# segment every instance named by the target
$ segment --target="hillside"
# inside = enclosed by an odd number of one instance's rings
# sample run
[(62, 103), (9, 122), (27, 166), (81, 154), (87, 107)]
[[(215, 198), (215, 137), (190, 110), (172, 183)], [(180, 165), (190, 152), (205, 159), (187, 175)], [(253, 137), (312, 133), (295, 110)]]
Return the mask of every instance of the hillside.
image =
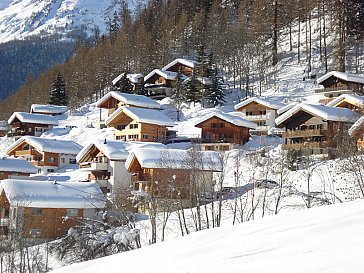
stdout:
[(145, 247), (141, 249), (96, 260), (73, 265), (52, 271), (56, 273), (71, 272), (77, 273), (86, 272), (90, 273), (95, 272), (120, 272), (121, 268), (126, 271), (147, 273), (148, 272), (188, 272), (192, 273), (201, 272), (231, 273), (236, 272), (275, 272), (279, 273), (302, 272), (318, 273), (323, 272), (361, 272), (364, 264), (361, 254), (364, 249), (364, 219), (363, 200), (342, 204), (317, 208), (306, 211), (286, 213), (281, 215), (232, 226), (203, 231), (178, 239)]
[[(120, 0), (101, 0), (97, 1), (77, 0), (39, 0), (35, 1), (23, 0), (19, 1), (11, 0), (7, 0), (0, 3), (0, 41), (3, 43), (14, 40), (20, 40), (34, 36), (44, 36), (57, 34), (61, 36), (66, 37), (68, 33), (79, 31), (85, 32), (87, 36), (91, 36), (95, 34), (97, 28), (102, 35), (108, 31), (108, 23), (112, 18), (114, 12), (119, 10)], [(134, 0), (127, 1), (131, 7), (135, 6)]]

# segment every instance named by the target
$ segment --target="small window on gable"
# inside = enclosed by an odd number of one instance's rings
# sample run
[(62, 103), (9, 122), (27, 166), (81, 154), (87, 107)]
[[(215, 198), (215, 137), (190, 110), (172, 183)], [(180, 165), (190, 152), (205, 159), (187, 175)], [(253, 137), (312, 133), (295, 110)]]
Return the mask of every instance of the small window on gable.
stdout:
[(66, 216), (75, 217), (79, 216), (78, 215), (78, 209), (66, 209)]
[(43, 211), (42, 208), (32, 208), (31, 214), (33, 215), (31, 216), (41, 216)]

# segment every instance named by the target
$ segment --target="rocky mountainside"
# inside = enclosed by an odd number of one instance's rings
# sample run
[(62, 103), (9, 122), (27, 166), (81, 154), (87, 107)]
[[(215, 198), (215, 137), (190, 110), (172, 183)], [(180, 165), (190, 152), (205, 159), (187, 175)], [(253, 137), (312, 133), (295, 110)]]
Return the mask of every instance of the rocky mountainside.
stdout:
[[(121, 0), (99, 0), (95, 1), (85, 0), (0, 0), (0, 42), (5, 42), (17, 39), (22, 39), (35, 35), (66, 34), (76, 30), (81, 30), (88, 35), (94, 34), (95, 29), (99, 29), (101, 34), (107, 32), (107, 24), (112, 18), (114, 12), (119, 10)], [(142, 1), (127, 0), (128, 4), (131, 9)]]

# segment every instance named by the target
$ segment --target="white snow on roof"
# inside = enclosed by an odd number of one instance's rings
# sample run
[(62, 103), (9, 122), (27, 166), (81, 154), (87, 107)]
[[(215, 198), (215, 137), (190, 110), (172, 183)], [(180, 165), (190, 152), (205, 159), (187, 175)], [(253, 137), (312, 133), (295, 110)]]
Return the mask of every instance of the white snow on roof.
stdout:
[(9, 117), (8, 123), (10, 124), (17, 118), (20, 122), (27, 123), (37, 124), (52, 125), (58, 125), (58, 121), (55, 117), (47, 115), (39, 114), (35, 114), (23, 112), (14, 112), (10, 118)]
[(272, 109), (279, 109), (285, 106), (285, 104), (267, 99), (265, 97), (264, 99), (259, 97), (253, 97), (239, 103), (234, 106), (235, 109), (238, 109), (247, 105), (253, 102), (257, 103)]
[(123, 103), (131, 106), (135, 106), (145, 108), (155, 109), (159, 109), (162, 107), (156, 101), (146, 96), (139, 95), (133, 94), (123, 93), (115, 91), (111, 91), (104, 96), (97, 102), (96, 106), (99, 107), (106, 101), (112, 97), (113, 98)]
[(169, 71), (157, 69), (154, 69), (153, 71), (148, 74), (144, 77), (144, 82), (145, 82), (150, 78), (156, 74), (168, 80), (175, 80), (177, 76), (178, 73), (176, 72)]
[(143, 123), (154, 124), (162, 126), (174, 126), (175, 124), (172, 120), (159, 111), (150, 109), (138, 108), (128, 107), (122, 106), (124, 107), (121, 107), (112, 114), (105, 122), (106, 126), (107, 125), (113, 120), (122, 112), (123, 112), (128, 116), (137, 122)]
[(278, 109), (277, 111), (278, 115), (280, 115), (287, 111), (291, 109), (298, 104), (298, 102), (295, 102), (291, 103)]
[(169, 69), (176, 64), (179, 63), (183, 65), (188, 67), (193, 68), (195, 67), (195, 61), (186, 59), (179, 58), (177, 59), (176, 59), (168, 64), (161, 69), (163, 70), (167, 70)]
[[(127, 74), (126, 77), (130, 82), (135, 83), (139, 83), (141, 78), (143, 78), (143, 75), (139, 73), (135, 73), (137, 74)], [(122, 73), (116, 77), (112, 82), (113, 85), (116, 85), (118, 81), (119, 81), (124, 77), (125, 73)]]
[(133, 141), (127, 142), (121, 141), (107, 140), (107, 141), (99, 139), (100, 140), (94, 140), (88, 145), (83, 148), (79, 153), (76, 158), (77, 162), (80, 162), (90, 149), (95, 146), (98, 150), (102, 152), (108, 159), (113, 160), (126, 160), (130, 152), (135, 148), (156, 148), (163, 149), (167, 146), (161, 143), (145, 142), (131, 142)]
[[(212, 84), (212, 80), (210, 78), (206, 77), (196, 77), (196, 80), (200, 82), (202, 84), (206, 85), (210, 85)], [(188, 84), (186, 83), (190, 82), (192, 77), (190, 77), (186, 78), (183, 82), (183, 84)]]
[(328, 121), (355, 122), (359, 116), (358, 114), (348, 109), (344, 108), (340, 108), (321, 105), (310, 104), (304, 103), (300, 103), (291, 109), (280, 116), (275, 120), (277, 126), (282, 123), (289, 118), (295, 114), (300, 111), (304, 111), (314, 116), (319, 117), (327, 121)]
[[(135, 148), (129, 156), (125, 164), (126, 168), (129, 168), (133, 158), (136, 157), (142, 168), (156, 168), (185, 169), (194, 169), (210, 171), (222, 171), (221, 159), (219, 153), (212, 151), (199, 151), (192, 155), (188, 150), (172, 149), (141, 148)], [(197, 158), (197, 161), (191, 157)]]
[(6, 179), (1, 182), (1, 186), (5, 193), (11, 205), (15, 205), (25, 207), (50, 208), (104, 208), (106, 201), (97, 183), (91, 182), (65, 182), (43, 181), (28, 180)]
[(344, 72), (334, 71), (332, 71), (324, 75), (317, 79), (317, 83), (320, 84), (332, 76), (349, 82), (352, 82), (364, 84), (364, 77), (358, 75), (346, 73)]
[(250, 121), (244, 119), (236, 115), (235, 115), (224, 113), (220, 111), (213, 111), (199, 119), (194, 123), (197, 125), (213, 117), (216, 117), (230, 123), (240, 127), (245, 127), (249, 128), (254, 129), (257, 127), (257, 124)]
[(338, 104), (345, 100), (356, 106), (364, 107), (364, 96), (360, 96), (351, 94), (343, 94), (326, 104), (326, 106), (333, 106), (333, 107)]
[(360, 132), (364, 131), (363, 130), (364, 122), (364, 116), (361, 116), (351, 127), (348, 132), (350, 136), (355, 137), (359, 137)]
[(45, 152), (49, 152), (53, 153), (62, 154), (76, 155), (82, 150), (82, 146), (71, 140), (66, 140), (36, 137), (30, 136), (24, 136), (18, 140), (5, 151), (8, 153), (20, 144), (25, 142), (39, 150)]
[(0, 171), (5, 172), (17, 172), (35, 174), (37, 173), (37, 168), (35, 167), (27, 161), (23, 159), (11, 158), (7, 157), (3, 157), (1, 158), (0, 159)]
[(36, 112), (37, 113), (56, 114), (62, 114), (68, 111), (68, 106), (50, 105), (33, 104), (32, 103), (30, 112), (32, 113)]

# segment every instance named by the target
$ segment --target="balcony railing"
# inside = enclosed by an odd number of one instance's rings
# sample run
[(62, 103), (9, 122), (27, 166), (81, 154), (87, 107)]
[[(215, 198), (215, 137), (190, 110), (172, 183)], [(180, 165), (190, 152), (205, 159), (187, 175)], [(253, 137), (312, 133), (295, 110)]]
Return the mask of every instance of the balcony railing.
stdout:
[(196, 143), (197, 142), (200, 141), (202, 143), (234, 143), (234, 139), (232, 138), (200, 138), (202, 139), (197, 139)]
[(323, 136), (324, 134), (324, 130), (318, 129), (313, 129), (309, 130), (297, 130), (289, 131), (282, 133), (282, 136), (285, 138), (302, 137), (306, 137)]
[(108, 169), (108, 163), (101, 163), (92, 162), (88, 163), (80, 164), (80, 169), (82, 169), (84, 171), (107, 171)]
[(139, 174), (135, 175), (132, 175), (131, 178), (131, 182), (133, 183), (140, 182), (144, 182), (151, 181), (151, 176), (146, 174)]
[(242, 115), (241, 117), (248, 120), (253, 120), (257, 121), (266, 120), (268, 119), (268, 115), (267, 114), (261, 115), (257, 114), (259, 115)]
[(3, 227), (9, 226), (9, 218), (4, 218), (0, 219), (0, 226)]
[(351, 93), (354, 91), (347, 86), (341, 86), (339, 87), (331, 87), (319, 89), (315, 89), (315, 93)]
[(16, 132), (11, 132), (7, 133), (7, 137), (23, 136), (25, 135), (25, 131), (14, 131)]
[(282, 149), (285, 150), (297, 150), (312, 149), (327, 148), (328, 146), (327, 140), (322, 142), (312, 142), (300, 143), (284, 144), (282, 145)]
[(15, 151), (15, 156), (30, 155), (40, 155), (40, 153), (35, 150), (18, 150), (20, 151)]

